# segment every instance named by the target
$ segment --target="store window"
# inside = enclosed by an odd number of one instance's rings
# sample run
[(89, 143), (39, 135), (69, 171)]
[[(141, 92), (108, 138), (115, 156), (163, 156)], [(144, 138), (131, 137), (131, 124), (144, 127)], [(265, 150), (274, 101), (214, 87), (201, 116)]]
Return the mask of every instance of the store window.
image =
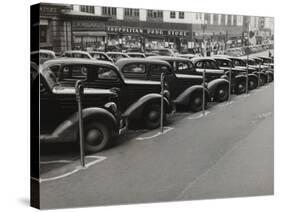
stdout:
[(204, 20), (207, 21), (207, 24), (210, 24), (210, 14), (208, 13), (207, 12), (204, 16)]
[(179, 12), (179, 19), (184, 19), (184, 12)]
[(176, 17), (176, 13), (173, 11), (170, 12), (170, 17), (171, 19), (175, 19)]
[(102, 14), (105, 15), (112, 16), (116, 16), (116, 8), (112, 7), (102, 7)]
[(85, 6), (81, 5), (80, 8), (81, 12), (93, 13), (94, 15), (95, 11), (95, 7), (93, 6)]

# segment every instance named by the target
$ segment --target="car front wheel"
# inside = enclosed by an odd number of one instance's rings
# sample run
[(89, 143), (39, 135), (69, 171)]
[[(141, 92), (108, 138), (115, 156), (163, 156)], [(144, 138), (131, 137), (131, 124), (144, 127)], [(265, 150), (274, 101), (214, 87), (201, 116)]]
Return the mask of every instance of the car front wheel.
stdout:
[[(152, 105), (148, 105), (144, 110), (143, 117), (144, 127), (147, 129), (155, 129), (159, 127), (160, 126), (161, 118), (161, 108), (160, 104), (150, 104)], [(163, 121), (164, 119), (165, 121), (166, 117), (165, 109), (163, 115)]]
[(228, 92), (229, 87), (226, 85), (219, 85), (216, 90), (215, 95), (214, 97), (215, 101), (220, 102), (226, 101), (228, 98), (229, 90)]
[(240, 80), (236, 83), (235, 88), (235, 93), (237, 94), (241, 94), (246, 92), (246, 83), (244, 81)]
[(86, 152), (89, 153), (93, 153), (101, 151), (109, 146), (111, 137), (111, 133), (109, 128), (104, 123), (100, 122), (88, 122), (84, 127), (84, 147)]

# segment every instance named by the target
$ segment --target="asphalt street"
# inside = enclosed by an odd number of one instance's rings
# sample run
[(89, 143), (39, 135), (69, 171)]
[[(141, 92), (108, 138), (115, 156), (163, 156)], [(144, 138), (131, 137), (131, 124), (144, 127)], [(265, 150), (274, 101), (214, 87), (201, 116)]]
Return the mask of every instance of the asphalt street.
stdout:
[(40, 197), (43, 208), (56, 208), (122, 204), (188, 200), (196, 199), (235, 197), (242, 196), (269, 195), (273, 193), (273, 108), (274, 84), (272, 83), (252, 91), (247, 95), (232, 96), (231, 101), (218, 104), (209, 105), (206, 115), (185, 113), (176, 113), (171, 119), (170, 123), (165, 129), (164, 134), (159, 134), (159, 130), (149, 131), (141, 130), (128, 132), (118, 138), (116, 146), (100, 153), (87, 157), (86, 162), (88, 166), (84, 169), (79, 168), (79, 158), (76, 151), (70, 148), (56, 147), (56, 152), (52, 147), (52, 154), (47, 151), (43, 152), (41, 159), (41, 186)]

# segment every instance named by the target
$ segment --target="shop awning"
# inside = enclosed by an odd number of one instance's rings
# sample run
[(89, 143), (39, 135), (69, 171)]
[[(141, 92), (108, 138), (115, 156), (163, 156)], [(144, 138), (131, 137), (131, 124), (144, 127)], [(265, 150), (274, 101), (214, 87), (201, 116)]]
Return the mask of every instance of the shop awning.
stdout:
[(76, 36), (100, 36), (100, 37), (102, 36), (106, 36), (107, 34), (106, 32), (102, 31), (81, 31), (79, 32), (73, 32), (73, 35)]

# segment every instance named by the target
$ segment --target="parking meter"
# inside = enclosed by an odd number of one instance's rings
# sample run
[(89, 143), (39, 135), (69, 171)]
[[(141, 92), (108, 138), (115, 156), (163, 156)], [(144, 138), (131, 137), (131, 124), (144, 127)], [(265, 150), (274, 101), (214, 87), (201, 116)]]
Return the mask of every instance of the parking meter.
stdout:
[(260, 77), (261, 67), (261, 63), (259, 63), (258, 77), (258, 87), (260, 87)]
[(78, 102), (78, 109), (79, 127), (79, 134), (80, 152), (80, 158), (81, 166), (84, 167), (85, 167), (85, 160), (84, 143), (84, 128), (83, 123), (82, 106), (82, 98), (84, 90), (84, 88), (81, 80), (78, 80), (75, 85), (75, 89), (77, 104)]
[(161, 115), (160, 119), (161, 117), (160, 122), (160, 128), (162, 134), (163, 132), (163, 123), (164, 119), (163, 121), (164, 111), (164, 80), (165, 74), (163, 73), (162, 72), (160, 77), (161, 85), (161, 110), (160, 117)]
[(248, 71), (249, 67), (248, 61), (249, 59), (249, 55), (247, 55), (247, 59), (246, 68), (246, 94), (248, 94), (248, 77), (249, 69)]
[(231, 84), (232, 78), (232, 68), (230, 65), (229, 74), (229, 97), (228, 98), (230, 102), (231, 99), (231, 94), (232, 82)]
[(205, 114), (205, 81), (206, 73), (206, 69), (203, 69), (203, 89), (202, 98), (203, 96), (202, 101), (202, 110), (204, 116)]

